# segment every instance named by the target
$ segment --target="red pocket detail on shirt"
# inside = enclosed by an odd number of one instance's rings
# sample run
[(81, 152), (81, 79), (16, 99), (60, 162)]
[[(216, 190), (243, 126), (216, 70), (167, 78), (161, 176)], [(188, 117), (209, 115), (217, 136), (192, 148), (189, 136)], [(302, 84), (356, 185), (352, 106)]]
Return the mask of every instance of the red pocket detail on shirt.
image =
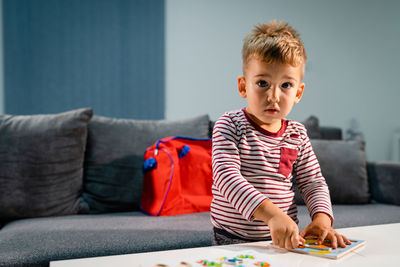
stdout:
[(284, 175), (285, 177), (289, 177), (289, 176), (293, 169), (293, 165), (297, 158), (298, 151), (295, 149), (285, 147), (281, 147), (281, 155), (279, 167), (279, 173)]

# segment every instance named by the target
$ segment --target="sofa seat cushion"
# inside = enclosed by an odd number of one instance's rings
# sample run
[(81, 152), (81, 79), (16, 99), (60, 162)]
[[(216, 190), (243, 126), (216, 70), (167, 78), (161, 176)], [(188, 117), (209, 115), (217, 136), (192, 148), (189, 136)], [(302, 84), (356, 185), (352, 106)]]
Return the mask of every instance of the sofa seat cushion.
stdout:
[(81, 209), (79, 197), (81, 191), (83, 176), (83, 166), (87, 135), (87, 125), (93, 113), (91, 109), (79, 109), (57, 114), (21, 116), (5, 115), (0, 115), (0, 221), (20, 218), (75, 214)]
[(120, 212), (127, 211), (135, 211), (139, 210), (143, 179), (143, 169), (144, 153), (146, 148), (154, 144), (157, 140), (165, 137), (179, 135), (200, 138), (207, 138), (209, 130), (209, 119), (208, 115), (205, 115), (179, 121), (155, 120), (140, 120), (118, 119), (96, 116), (89, 122), (88, 145), (85, 161), (85, 170), (83, 192), (83, 199), (86, 205), (86, 213), (93, 213)]
[[(372, 203), (374, 204), (350, 205), (333, 205), (333, 212), (335, 219), (335, 223), (334, 228), (341, 228), (361, 226), (394, 223), (400, 223), (400, 206), (393, 205), (380, 203)], [(298, 211), (299, 227), (300, 231), (304, 229), (311, 221), (306, 205), (298, 205)]]
[(79, 215), (48, 218), (27, 219), (12, 222), (4, 226), (0, 233), (0, 266), (12, 266), (13, 264), (41, 266), (48, 266), (49, 261), (66, 259), (112, 255), (184, 248), (206, 246), (211, 245), (212, 226), (208, 212), (164, 217), (151, 217), (139, 212), (131, 212), (129, 213), (122, 213), (91, 215)]

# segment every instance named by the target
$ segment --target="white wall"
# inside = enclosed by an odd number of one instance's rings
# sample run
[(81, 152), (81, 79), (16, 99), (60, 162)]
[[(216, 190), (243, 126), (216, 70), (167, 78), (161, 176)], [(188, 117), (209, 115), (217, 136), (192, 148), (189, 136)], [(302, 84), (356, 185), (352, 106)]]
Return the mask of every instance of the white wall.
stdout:
[(301, 121), (314, 114), (319, 118), (321, 125), (348, 128), (351, 119), (357, 119), (366, 139), (368, 160), (390, 160), (392, 137), (396, 129), (400, 129), (400, 84), (399, 80), (400, 46), (400, 1), (394, 0), (375, 1), (357, 0), (350, 1), (344, 0), (283, 0), (279, 1), (263, 0), (166, 0), (166, 119), (179, 119), (206, 113), (214, 120), (226, 111), (244, 107), (245, 103), (238, 95), (236, 79), (241, 73), (241, 49), (243, 37), (259, 22), (267, 22), (274, 19), (287, 21), (299, 31), (305, 44), (308, 55), (308, 62), (305, 79), (306, 87), (302, 101), (294, 108), (289, 118)]

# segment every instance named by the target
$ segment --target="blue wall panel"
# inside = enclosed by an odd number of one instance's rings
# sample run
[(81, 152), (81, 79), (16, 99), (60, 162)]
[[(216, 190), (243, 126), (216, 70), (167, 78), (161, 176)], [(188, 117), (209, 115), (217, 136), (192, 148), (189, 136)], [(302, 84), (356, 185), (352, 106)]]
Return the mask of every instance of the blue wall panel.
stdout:
[(3, 13), (4, 19), (5, 97), (5, 112), (11, 114), (24, 114), (53, 113), (81, 107), (93, 107), (95, 114), (123, 118), (148, 119), (159, 119), (164, 118), (165, 107), (164, 48), (164, 0), (4, 0)]

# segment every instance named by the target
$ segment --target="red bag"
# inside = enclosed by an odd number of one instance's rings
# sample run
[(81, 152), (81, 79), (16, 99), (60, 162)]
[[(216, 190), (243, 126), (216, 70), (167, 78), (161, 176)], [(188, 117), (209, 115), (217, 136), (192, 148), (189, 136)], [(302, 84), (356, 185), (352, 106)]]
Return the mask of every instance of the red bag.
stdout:
[(186, 137), (175, 136), (158, 140), (154, 145), (146, 149), (144, 157), (144, 176), (141, 203), (141, 207), (142, 211), (151, 215), (160, 216), (164, 216), (209, 211), (212, 198), (211, 186), (213, 182), (212, 177), (211, 157), (212, 143), (211, 139), (198, 139)]

